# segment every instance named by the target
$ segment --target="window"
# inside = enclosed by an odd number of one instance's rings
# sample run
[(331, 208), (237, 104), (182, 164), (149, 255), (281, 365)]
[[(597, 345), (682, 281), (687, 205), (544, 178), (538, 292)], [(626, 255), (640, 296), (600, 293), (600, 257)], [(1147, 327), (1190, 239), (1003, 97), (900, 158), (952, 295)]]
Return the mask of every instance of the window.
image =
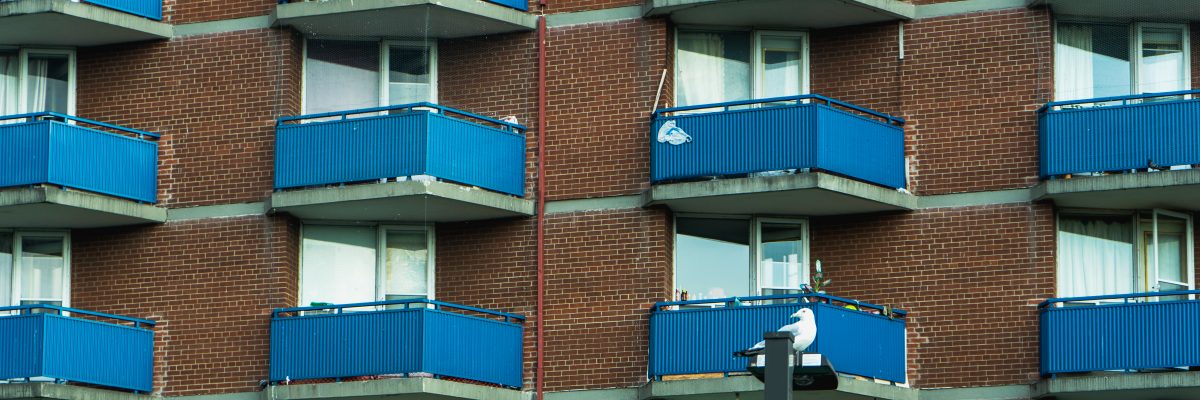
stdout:
[(0, 115), (9, 115), (30, 112), (50, 111), (68, 114), (74, 113), (75, 59), (74, 52), (69, 50), (29, 49), (8, 49), (0, 48)]
[(808, 279), (807, 223), (802, 220), (755, 218), (697, 217), (676, 217), (675, 281), (677, 293), (688, 292), (688, 299), (694, 300), (740, 296), (798, 293)]
[(801, 32), (732, 31), (680, 29), (677, 34), (676, 69), (676, 103), (680, 106), (717, 103), (731, 101), (805, 94), (808, 90), (808, 64), (807, 35)]
[(306, 114), (333, 112), (420, 102), (436, 102), (436, 45), (419, 42), (328, 40), (308, 39), (306, 43), (304, 73), (304, 105)]
[(323, 304), (337, 304), (418, 298), (432, 299), (434, 286), (433, 237), (432, 228), (419, 227), (342, 225), (319, 225), (307, 224), (303, 226), (301, 257), (301, 305)]
[(1188, 290), (1194, 287), (1194, 280), (1191, 218), (1187, 215), (1163, 210), (1134, 213), (1060, 215), (1058, 219), (1058, 296), (1069, 297), (1161, 291)]
[(69, 296), (69, 235), (62, 232), (44, 232), (0, 231), (0, 306), (39, 304), (67, 305)]
[(1190, 89), (1188, 26), (1181, 24), (1133, 23), (1102, 23), (1065, 21), (1057, 23), (1055, 54), (1055, 98), (1061, 101), (1139, 94), (1177, 91)]

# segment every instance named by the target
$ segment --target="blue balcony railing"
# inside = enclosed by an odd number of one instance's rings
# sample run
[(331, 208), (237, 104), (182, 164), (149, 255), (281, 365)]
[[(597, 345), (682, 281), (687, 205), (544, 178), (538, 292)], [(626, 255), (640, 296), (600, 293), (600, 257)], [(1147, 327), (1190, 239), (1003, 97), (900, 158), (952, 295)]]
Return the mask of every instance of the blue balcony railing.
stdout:
[(1038, 110), (1040, 137), (1040, 173), (1043, 178), (1080, 173), (1144, 169), (1151, 163), (1161, 166), (1200, 164), (1200, 137), (1195, 127), (1200, 124), (1200, 101), (1187, 98), (1200, 93), (1195, 90), (1187, 91), (1100, 98), (1049, 103)]
[[(1200, 300), (1188, 300), (1200, 292), (1196, 290), (1048, 299), (1039, 305), (1041, 370), (1042, 375), (1109, 370), (1134, 370), (1200, 366)], [(1158, 301), (1141, 301), (1154, 298)]]
[(526, 138), (523, 126), (428, 103), (403, 105), (281, 118), (277, 127), (275, 173), (275, 189), (371, 181), (387, 178), (425, 175), (517, 196), (524, 196)]
[(816, 339), (806, 352), (824, 354), (838, 372), (897, 382), (906, 382), (906, 349), (905, 312), (884, 307), (821, 294), (780, 295), (688, 301), (662, 302), (655, 304), (650, 314), (650, 359), (649, 374), (653, 380), (669, 375), (745, 372), (749, 360), (732, 355), (736, 351), (743, 350), (762, 340), (762, 334), (796, 321), (788, 317), (801, 308), (811, 308), (814, 312), (818, 329)]
[[(0, 380), (28, 380), (51, 379), (55, 381), (70, 381), (148, 393), (152, 387), (153, 367), (154, 321), (48, 305), (24, 305), (0, 308), (0, 337)], [(117, 321), (116, 323), (102, 322), (98, 319)]]
[(130, 14), (159, 21), (162, 21), (162, 0), (83, 0), (84, 3), (88, 3)]
[(147, 139), (159, 138), (155, 134), (55, 113), (35, 113), (0, 117), (0, 187), (8, 187), (50, 184), (148, 203), (156, 202), (158, 143)]
[(817, 169), (892, 188), (905, 188), (904, 136), (902, 119), (817, 95), (805, 95), (672, 108), (655, 111), (651, 134), (651, 173), (653, 183), (796, 169)]
[[(272, 381), (426, 373), (438, 377), (449, 377), (517, 388), (522, 386), (523, 316), (430, 300), (396, 300), (378, 302), (280, 309), (274, 311), (271, 323), (270, 377)], [(357, 311), (366, 308), (378, 311)]]

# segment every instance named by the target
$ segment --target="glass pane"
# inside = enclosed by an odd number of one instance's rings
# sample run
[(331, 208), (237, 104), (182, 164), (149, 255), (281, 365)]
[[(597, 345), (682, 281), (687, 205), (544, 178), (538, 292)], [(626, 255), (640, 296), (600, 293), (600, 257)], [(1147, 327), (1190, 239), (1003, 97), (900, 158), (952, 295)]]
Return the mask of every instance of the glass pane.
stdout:
[(12, 268), (13, 258), (13, 241), (12, 234), (0, 232), (0, 307), (12, 305), (12, 280), (13, 272)]
[(1187, 276), (1185, 268), (1184, 270), (1185, 258), (1182, 235), (1175, 233), (1169, 234), (1160, 232), (1158, 239), (1158, 249), (1159, 279), (1177, 282), (1187, 282)]
[(1128, 26), (1066, 22), (1058, 23), (1055, 53), (1055, 85), (1056, 99), (1061, 101), (1125, 95), (1130, 94), (1131, 86), (1130, 39)]
[(21, 241), (20, 278), (20, 292), (22, 300), (30, 300), (34, 303), (47, 302), (61, 302), (65, 297), (64, 289), (65, 279), (64, 238), (60, 237), (48, 237), (24, 236)]
[(427, 297), (429, 292), (428, 281), (428, 264), (429, 256), (427, 231), (389, 231), (386, 236), (385, 277), (385, 294), (388, 299), (395, 299), (419, 297)]
[(28, 61), (27, 94), (28, 112), (50, 111), (64, 113), (68, 113), (69, 77), (69, 59), (67, 55), (46, 55), (30, 54)]
[(10, 115), (19, 113), (18, 109), (19, 97), (19, 60), (16, 51), (0, 51), (0, 115)]
[(690, 300), (744, 296), (750, 295), (749, 220), (690, 218), (677, 218), (676, 223), (676, 288), (680, 293), (686, 291)]
[(714, 32), (680, 31), (677, 39), (678, 51), (676, 63), (677, 75), (677, 82), (676, 86), (678, 105), (683, 106), (749, 99), (751, 95), (750, 82), (751, 35), (747, 32)]
[(307, 40), (307, 57), (305, 67), (305, 113), (333, 112), (375, 107), (379, 105), (379, 84), (380, 48), (378, 42), (326, 40)]
[(389, 104), (394, 105), (421, 102), (432, 102), (432, 82), (430, 70), (430, 53), (428, 47), (398, 46), (391, 46), (389, 58)]
[(761, 288), (776, 288), (799, 289), (803, 282), (804, 269), (803, 236), (803, 225), (798, 223), (761, 223), (760, 238), (762, 242), (759, 276)]
[(1059, 220), (1057, 288), (1059, 297), (1069, 297), (1112, 294), (1122, 294), (1134, 292), (1135, 281), (1133, 228), (1131, 218), (1127, 216), (1107, 217), (1061, 216)]
[(360, 302), (376, 301), (376, 250), (377, 244), (376, 227), (306, 225), (303, 230), (301, 284), (301, 305), (312, 305), (316, 303), (342, 304)]
[(1182, 28), (1142, 28), (1142, 57), (1139, 69), (1139, 78), (1140, 92), (1145, 93), (1165, 92), (1186, 90), (1185, 84), (1186, 68), (1184, 61)]
[(802, 39), (798, 37), (774, 36), (762, 36), (762, 85), (763, 97), (774, 97), (798, 95), (802, 93), (801, 81), (802, 75)]

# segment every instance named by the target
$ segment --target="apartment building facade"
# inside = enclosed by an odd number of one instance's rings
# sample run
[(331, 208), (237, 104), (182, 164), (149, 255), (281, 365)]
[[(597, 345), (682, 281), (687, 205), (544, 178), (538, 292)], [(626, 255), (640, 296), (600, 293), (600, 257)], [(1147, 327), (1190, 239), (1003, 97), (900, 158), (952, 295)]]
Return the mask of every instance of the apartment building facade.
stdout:
[[(828, 399), (1186, 399), (1200, 397), (1200, 302), (1196, 301), (1193, 216), (1200, 207), (1200, 105), (1193, 98), (1199, 3), (1191, 0), (487, 0), (0, 0), (0, 314), (0, 398), (250, 400), (364, 398), (463, 399), (760, 399), (762, 387), (732, 352), (750, 346), (800, 308), (813, 308), (819, 331), (814, 346), (840, 373), (838, 390), (802, 393)], [(831, 280), (818, 294), (803, 291), (818, 273)]]

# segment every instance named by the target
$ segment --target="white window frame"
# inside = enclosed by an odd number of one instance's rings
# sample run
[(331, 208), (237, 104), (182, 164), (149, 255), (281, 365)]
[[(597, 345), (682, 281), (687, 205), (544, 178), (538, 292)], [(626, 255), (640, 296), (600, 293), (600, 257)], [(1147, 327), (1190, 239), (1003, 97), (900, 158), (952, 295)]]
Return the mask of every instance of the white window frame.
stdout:
[(44, 230), (22, 230), (0, 229), (0, 233), (11, 235), (13, 244), (12, 250), (12, 267), (11, 276), (7, 277), (11, 295), (9, 301), (12, 306), (20, 306), (22, 301), (29, 300), (59, 301), (56, 299), (24, 299), (21, 292), (21, 278), (22, 238), (29, 236), (42, 237), (59, 237), (63, 239), (63, 289), (62, 307), (70, 307), (71, 297), (71, 237), (68, 231)]
[[(426, 231), (428, 243), (427, 279), (428, 291), (427, 299), (432, 300), (436, 299), (436, 251), (435, 247), (436, 239), (436, 232), (434, 224), (421, 225), (371, 224), (375, 226), (376, 241), (375, 280), (375, 290), (374, 297), (375, 301), (382, 301), (386, 300), (385, 282), (383, 278), (386, 274), (386, 232), (391, 231)], [(332, 226), (362, 226), (358, 224), (336, 223), (318, 221), (314, 222), (301, 222), (298, 257), (298, 278), (296, 302), (303, 303), (304, 272), (304, 231), (309, 225)], [(300, 306), (307, 306), (307, 304), (300, 304)]]
[[(390, 46), (425, 46), (429, 48), (431, 90), (430, 95), (430, 103), (438, 103), (438, 42), (434, 40), (428, 41), (406, 40), (387, 40), (352, 38), (328, 37), (320, 40), (333, 40), (371, 42), (377, 42), (380, 56), (379, 65), (378, 100), (376, 106), (380, 107), (387, 106), (390, 101), (390, 93), (388, 86), (388, 72), (390, 68)], [(311, 39), (305, 37), (302, 49), (301, 74), (301, 114), (309, 114), (307, 100), (307, 74), (308, 46)]]
[(18, 92), (17, 107), (18, 113), (31, 113), (28, 101), (28, 61), (30, 53), (53, 55), (66, 55), (68, 59), (68, 108), (65, 114), (72, 115), (76, 113), (77, 62), (76, 52), (72, 49), (32, 47), (22, 47), (0, 46), (0, 50), (17, 52), (18, 62)]
[[(1129, 29), (1130, 67), (1130, 94), (1135, 95), (1142, 94), (1139, 70), (1142, 61), (1143, 27), (1159, 28), (1182, 29), (1182, 44), (1184, 80), (1183, 84), (1184, 90), (1190, 90), (1192, 86), (1191, 65), (1190, 34), (1190, 24), (1154, 22), (1138, 22), (1072, 17), (1065, 17), (1055, 21), (1053, 25), (1053, 48), (1058, 48), (1059, 22), (1072, 23), (1110, 25), (1124, 25)], [(1065, 63), (1056, 51), (1053, 58), (1054, 66), (1052, 70), (1054, 74), (1060, 73), (1059, 66)], [(1056, 89), (1053, 94), (1056, 101), (1062, 100)]]
[(671, 252), (672, 260), (672, 292), (680, 289), (678, 283), (678, 242), (675, 238), (678, 234), (677, 230), (679, 218), (721, 219), (745, 220), (749, 222), (749, 278), (751, 296), (763, 296), (763, 289), (792, 289), (790, 288), (768, 288), (763, 286), (759, 279), (760, 271), (762, 267), (760, 257), (762, 253), (761, 232), (761, 223), (785, 223), (798, 224), (802, 226), (802, 241), (804, 254), (801, 261), (801, 285), (807, 284), (811, 281), (810, 224), (808, 218), (796, 217), (765, 217), (710, 214), (677, 213), (672, 218), (672, 230), (674, 247)]
[[(676, 88), (682, 83), (679, 77), (679, 69), (677, 64), (680, 58), (678, 37), (680, 31), (709, 31), (713, 32), (728, 31), (739, 31), (751, 33), (751, 41), (750, 45), (751, 57), (750, 61), (749, 86), (752, 99), (761, 99), (763, 91), (761, 78), (763, 66), (762, 59), (762, 36), (788, 36), (802, 38), (801, 87), (801, 91), (798, 95), (811, 94), (811, 85), (810, 73), (811, 65), (809, 32), (804, 30), (789, 31), (777, 30), (757, 30), (731, 27), (683, 25), (675, 27), (673, 44), (673, 55), (672, 62), (677, 65), (672, 65), (672, 79)], [(678, 94), (679, 90), (675, 89), (673, 99), (675, 105), (679, 104)]]

